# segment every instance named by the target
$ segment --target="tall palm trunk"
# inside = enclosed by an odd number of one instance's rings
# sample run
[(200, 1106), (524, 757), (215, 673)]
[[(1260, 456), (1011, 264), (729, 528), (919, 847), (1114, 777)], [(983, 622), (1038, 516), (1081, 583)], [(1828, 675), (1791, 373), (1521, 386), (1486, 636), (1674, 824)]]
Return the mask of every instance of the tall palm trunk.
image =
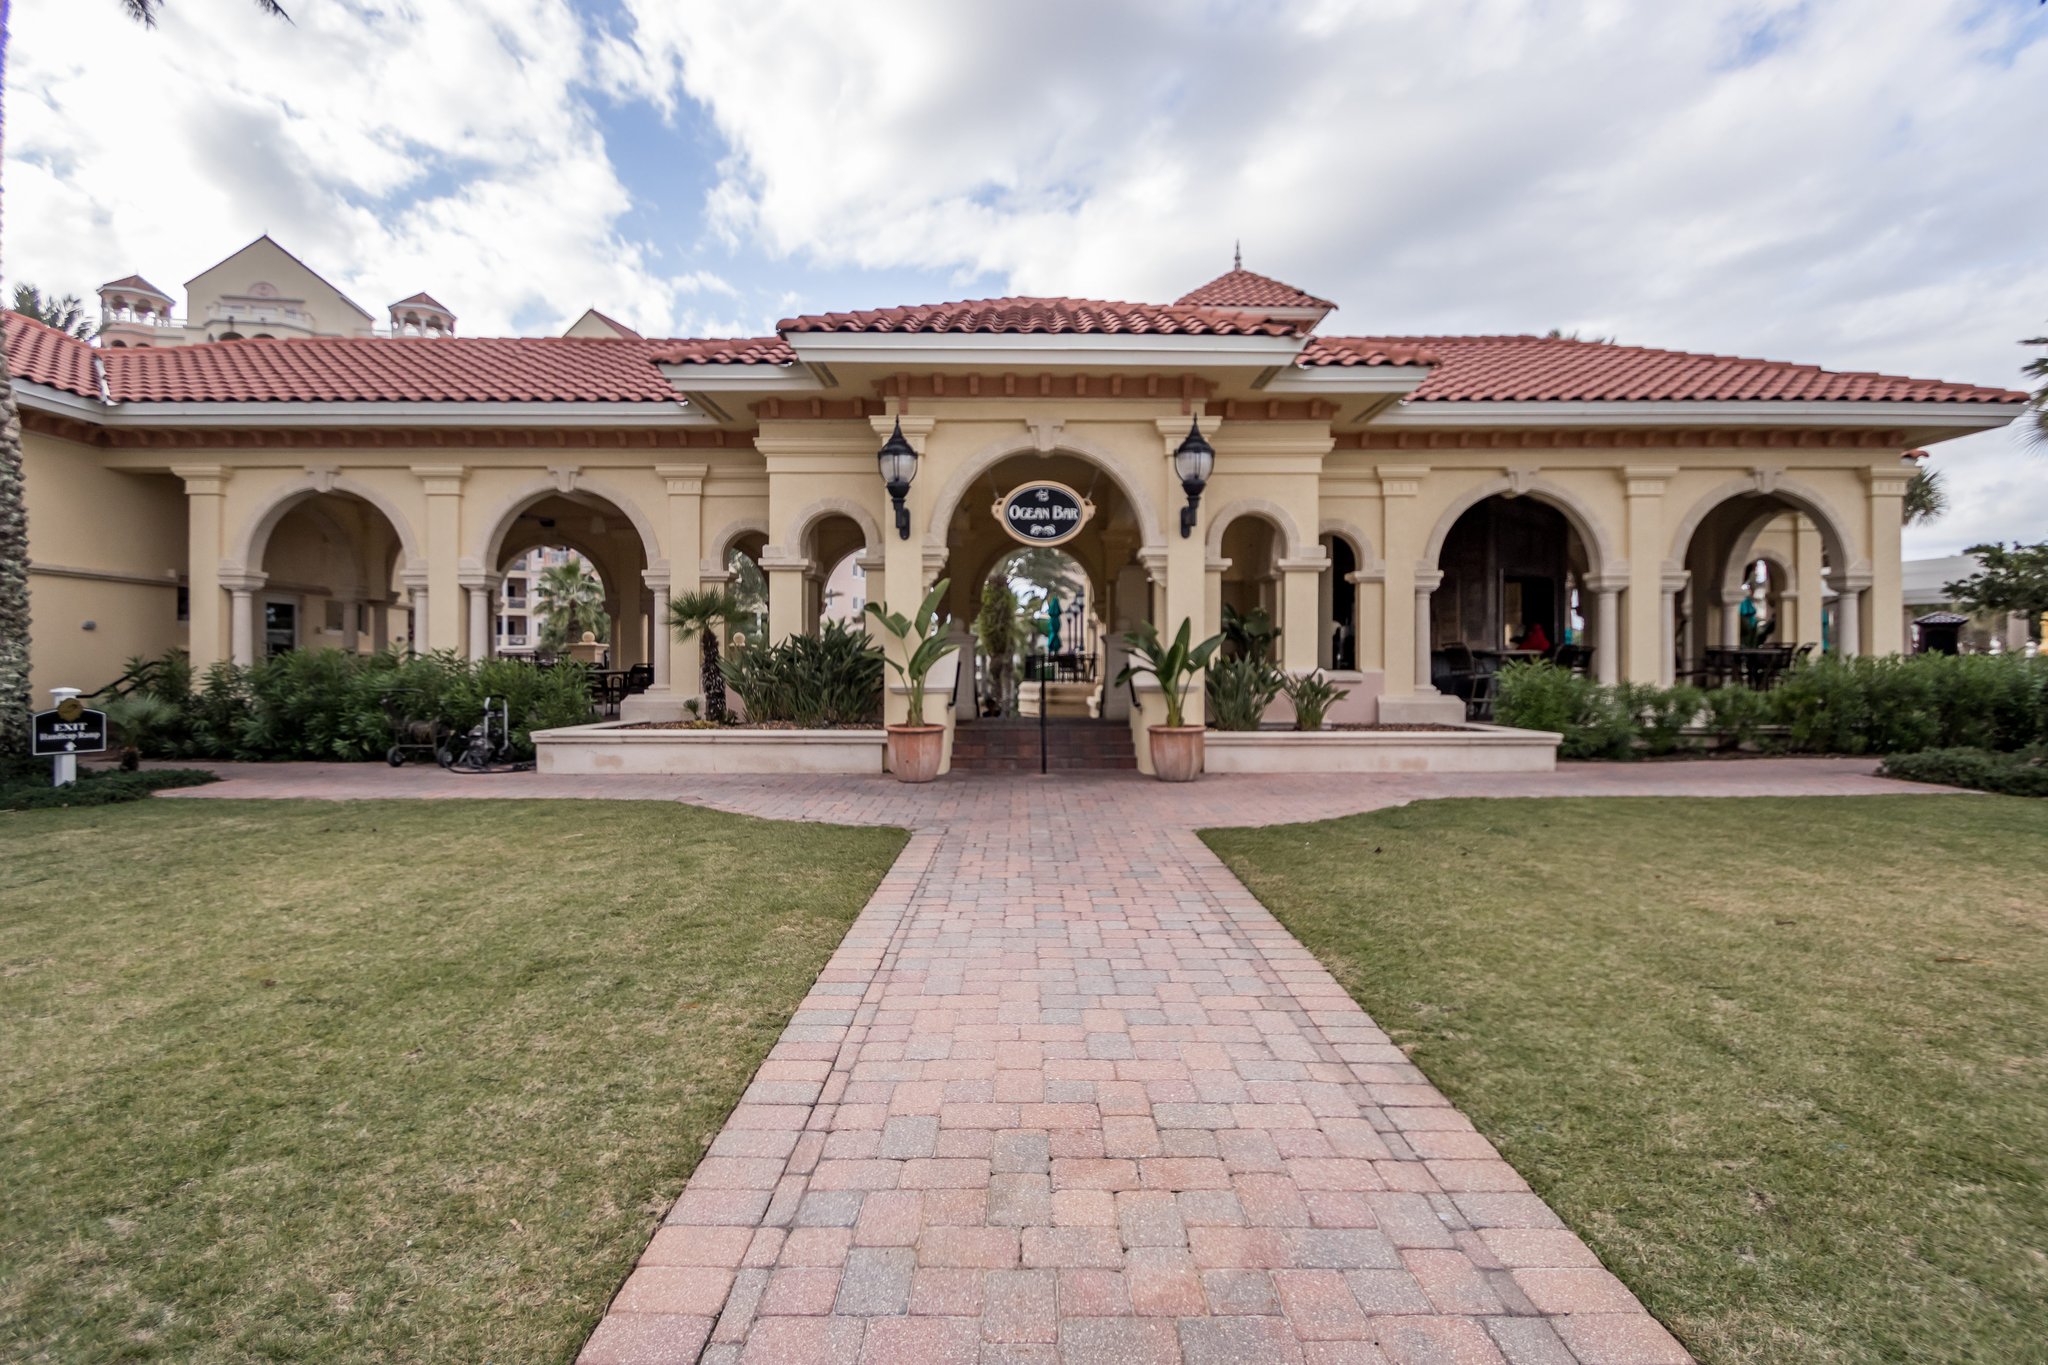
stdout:
[(22, 431), (16, 399), (4, 366), (0, 366), (0, 754), (12, 756), (27, 752), (31, 709), (27, 519), (24, 492)]
[[(25, 504), (22, 432), (18, 406), (6, 365), (0, 363), (0, 753), (11, 757), (27, 751), (32, 697), (29, 688), (30, 667), (27, 516)], [(4, 148), (4, 97), (7, 48), (6, 7), (0, 4), (0, 148)]]
[(700, 679), (704, 700), (704, 712), (707, 719), (714, 721), (724, 721), (727, 711), (725, 682), (723, 677), (718, 633), (715, 627), (704, 629), (701, 638), (701, 661)]

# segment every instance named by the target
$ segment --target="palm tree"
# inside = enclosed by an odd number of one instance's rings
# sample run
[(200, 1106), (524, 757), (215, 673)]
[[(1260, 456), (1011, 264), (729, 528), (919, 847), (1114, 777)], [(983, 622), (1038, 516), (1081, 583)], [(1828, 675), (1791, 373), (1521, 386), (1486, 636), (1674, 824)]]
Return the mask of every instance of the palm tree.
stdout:
[[(2035, 433), (2038, 439), (2048, 443), (2048, 351), (2032, 360), (2022, 367), (2022, 372), (2030, 377), (2042, 381), (2034, 391), (2033, 404), (2035, 411)], [(2023, 341), (2024, 346), (2048, 348), (2048, 334)]]
[(1902, 505), (1902, 518), (1905, 525), (1928, 524), (1938, 519), (1947, 509), (1947, 497), (1940, 471), (1923, 467), (1915, 469), (1909, 480)]
[[(27, 571), (27, 518), (25, 510), (21, 424), (17, 401), (6, 366), (0, 364), (0, 752), (19, 753), (26, 749), (31, 711), (29, 643), (30, 616)], [(135, 20), (152, 27), (163, 0), (117, 0)], [(4, 10), (0, 10), (0, 74), (6, 70), (7, 43)], [(255, 0), (258, 8), (271, 15), (290, 20), (277, 0)], [(0, 143), (4, 143), (4, 110), (0, 110)]]
[(588, 573), (581, 559), (571, 559), (544, 569), (536, 586), (536, 595), (543, 613), (542, 645), (555, 651), (578, 639), (588, 629), (602, 639), (608, 634), (608, 622), (603, 612), (604, 596), (602, 583), (594, 574)]
[(679, 643), (702, 637), (700, 675), (706, 720), (723, 721), (726, 715), (726, 693), (721, 661), (718, 627), (744, 614), (741, 602), (730, 589), (724, 587), (688, 592), (673, 600), (670, 609), (669, 625)]
[[(130, 16), (148, 27), (154, 27), (164, 0), (119, 0)], [(290, 17), (277, 0), (254, 0), (258, 8), (267, 14), (289, 21)]]
[(53, 294), (46, 295), (34, 284), (19, 283), (13, 289), (12, 311), (37, 320), (49, 326), (83, 340), (91, 340), (98, 331), (97, 325), (86, 318), (84, 306), (79, 296), (72, 294), (59, 297)]

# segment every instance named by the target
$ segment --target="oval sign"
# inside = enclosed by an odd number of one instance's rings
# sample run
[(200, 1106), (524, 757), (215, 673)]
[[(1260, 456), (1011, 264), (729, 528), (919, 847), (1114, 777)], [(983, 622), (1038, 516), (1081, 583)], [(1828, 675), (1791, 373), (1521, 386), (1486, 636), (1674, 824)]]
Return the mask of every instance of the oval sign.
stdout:
[(1026, 544), (1057, 545), (1071, 539), (1083, 529), (1093, 512), (1093, 504), (1066, 485), (1049, 481), (1035, 481), (1018, 487), (995, 504), (995, 516), (1013, 538)]

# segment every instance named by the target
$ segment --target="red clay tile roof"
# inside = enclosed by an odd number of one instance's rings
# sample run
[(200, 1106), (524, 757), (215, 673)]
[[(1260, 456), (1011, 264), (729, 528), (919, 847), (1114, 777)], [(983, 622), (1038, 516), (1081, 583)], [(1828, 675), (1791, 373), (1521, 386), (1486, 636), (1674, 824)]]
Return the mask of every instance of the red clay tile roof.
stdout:
[(1304, 330), (1299, 323), (1211, 309), (1053, 297), (1008, 297), (993, 299), (803, 316), (781, 320), (776, 327), (782, 332), (1025, 333), (1030, 334), (1089, 333), (1297, 336)]
[(652, 361), (653, 343), (591, 338), (318, 338), (221, 342), (155, 349), (108, 349), (99, 352), (115, 401), (677, 402), (677, 394)]
[(1177, 306), (1237, 309), (1252, 312), (1262, 308), (1274, 308), (1334, 310), (1337, 305), (1309, 294), (1295, 287), (1240, 267), (1230, 271), (1176, 300)]
[(1933, 401), (2001, 403), (2024, 401), (2025, 393), (1986, 386), (1858, 372), (1831, 372), (1812, 365), (1533, 336), (1424, 336), (1391, 338), (1312, 338), (1298, 362), (1305, 366), (1358, 364), (1357, 356), (1419, 350), (1435, 353), (1442, 363), (1410, 397), (1416, 401)]
[(410, 305), (427, 306), (445, 312), (452, 311), (426, 292), (422, 291), (399, 301), (390, 306), (396, 308)]
[(1444, 359), (1435, 348), (1419, 339), (1326, 338), (1314, 335), (1296, 360), (1298, 365), (1316, 368), (1394, 365), (1409, 366), (1436, 366)]
[(109, 282), (101, 286), (100, 290), (125, 290), (148, 293), (169, 300), (171, 296), (136, 273), (121, 279)]
[(72, 335), (10, 310), (4, 314), (5, 348), (9, 371), (14, 378), (41, 384), (86, 397), (97, 398), (100, 392), (93, 366), (94, 348)]
[(757, 338), (672, 339), (652, 343), (652, 360), (664, 364), (760, 364), (783, 365), (793, 363), (795, 356), (789, 345), (779, 337)]

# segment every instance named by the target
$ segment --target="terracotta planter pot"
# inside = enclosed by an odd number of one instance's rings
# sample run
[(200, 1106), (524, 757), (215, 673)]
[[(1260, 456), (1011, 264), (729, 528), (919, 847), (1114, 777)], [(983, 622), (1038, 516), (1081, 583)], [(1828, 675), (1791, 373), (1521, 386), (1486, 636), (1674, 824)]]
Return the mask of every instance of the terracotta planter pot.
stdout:
[(887, 728), (887, 761), (889, 769), (899, 781), (911, 783), (930, 782), (938, 776), (943, 753), (944, 727), (937, 725), (892, 725)]
[(1155, 774), (1160, 781), (1186, 782), (1195, 780), (1202, 773), (1204, 749), (1204, 726), (1171, 727), (1157, 725), (1149, 727), (1150, 750)]

